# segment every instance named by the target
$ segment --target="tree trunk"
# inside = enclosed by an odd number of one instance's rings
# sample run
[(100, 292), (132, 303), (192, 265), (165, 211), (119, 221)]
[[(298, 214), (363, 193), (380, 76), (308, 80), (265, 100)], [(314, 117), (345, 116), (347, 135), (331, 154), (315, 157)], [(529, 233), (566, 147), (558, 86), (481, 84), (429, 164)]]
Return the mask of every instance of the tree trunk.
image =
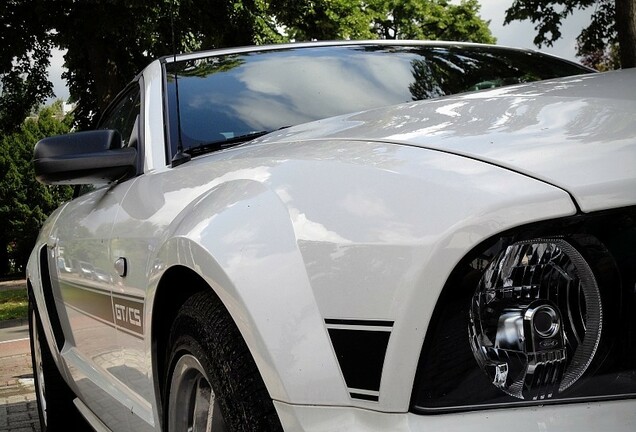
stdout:
[(627, 68), (636, 67), (636, 0), (615, 0), (616, 22), (620, 52), (621, 68)]

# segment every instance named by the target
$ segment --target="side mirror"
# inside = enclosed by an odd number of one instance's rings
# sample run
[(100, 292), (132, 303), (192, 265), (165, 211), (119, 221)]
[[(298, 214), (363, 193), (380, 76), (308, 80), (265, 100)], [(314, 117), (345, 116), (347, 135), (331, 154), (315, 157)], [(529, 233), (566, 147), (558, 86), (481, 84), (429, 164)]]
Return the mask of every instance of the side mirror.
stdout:
[(34, 148), (34, 167), (36, 178), (41, 182), (47, 184), (98, 184), (108, 183), (136, 174), (136, 166), (137, 152), (135, 148), (121, 148), (121, 137), (118, 131), (110, 130), (95, 130), (51, 137), (40, 140)]

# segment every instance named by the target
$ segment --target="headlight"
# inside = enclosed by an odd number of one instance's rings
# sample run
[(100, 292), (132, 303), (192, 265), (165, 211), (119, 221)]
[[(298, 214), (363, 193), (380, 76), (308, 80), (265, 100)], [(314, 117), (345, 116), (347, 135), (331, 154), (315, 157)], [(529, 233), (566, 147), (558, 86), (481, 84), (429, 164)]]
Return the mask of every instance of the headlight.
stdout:
[(411, 410), (417, 413), (481, 409), (485, 408), (636, 397), (636, 207), (589, 215), (582, 215), (520, 227), (485, 241), (468, 254), (453, 271), (439, 297), (427, 331), (413, 390)]
[(563, 239), (538, 239), (512, 244), (498, 254), (485, 270), (472, 299), (469, 332), (472, 351), (479, 365), (497, 388), (510, 395), (523, 400), (534, 400), (550, 398), (568, 388), (581, 377), (591, 362), (600, 341), (602, 325), (602, 307), (598, 286), (590, 268), (579, 252)]

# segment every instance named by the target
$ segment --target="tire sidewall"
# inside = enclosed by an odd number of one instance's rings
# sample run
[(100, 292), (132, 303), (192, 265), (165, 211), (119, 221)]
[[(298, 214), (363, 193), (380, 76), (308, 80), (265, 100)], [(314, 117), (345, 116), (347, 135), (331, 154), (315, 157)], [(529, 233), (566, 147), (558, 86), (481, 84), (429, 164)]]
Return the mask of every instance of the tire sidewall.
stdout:
[[(47, 342), (42, 339), (42, 333), (39, 323), (38, 312), (34, 305), (33, 300), (30, 300), (28, 309), (29, 329), (29, 334), (32, 366), (37, 408), (39, 418), (40, 428), (41, 432), (47, 432), (49, 429), (46, 421), (45, 420), (45, 414), (43, 408), (43, 404), (47, 401), (43, 401), (41, 395), (42, 393), (40, 379), (37, 368), (36, 349), (40, 350), (40, 356), (43, 363), (45, 354), (42, 344)], [(34, 336), (35, 332), (37, 332), (38, 345), (36, 348)], [(46, 394), (43, 395), (46, 399)]]
[(163, 381), (165, 390), (162, 398), (164, 409), (164, 425), (169, 425), (169, 413), (170, 387), (175, 366), (181, 357), (187, 354), (196, 358), (205, 372), (204, 374), (211, 387), (225, 424), (229, 431), (282, 432), (282, 427), (272, 401), (251, 354), (232, 318), (215, 295), (207, 292), (200, 292), (188, 299), (180, 309), (172, 325), (168, 341), (168, 351), (165, 364), (169, 366)]

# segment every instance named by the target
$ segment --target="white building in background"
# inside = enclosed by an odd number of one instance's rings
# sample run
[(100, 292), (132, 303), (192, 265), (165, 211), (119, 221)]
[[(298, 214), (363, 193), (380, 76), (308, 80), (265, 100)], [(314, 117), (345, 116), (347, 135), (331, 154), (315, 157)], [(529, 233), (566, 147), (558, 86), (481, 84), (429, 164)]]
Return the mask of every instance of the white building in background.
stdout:
[(62, 113), (64, 116), (66, 115), (75, 109), (76, 105), (77, 104), (73, 103), (62, 102)]

